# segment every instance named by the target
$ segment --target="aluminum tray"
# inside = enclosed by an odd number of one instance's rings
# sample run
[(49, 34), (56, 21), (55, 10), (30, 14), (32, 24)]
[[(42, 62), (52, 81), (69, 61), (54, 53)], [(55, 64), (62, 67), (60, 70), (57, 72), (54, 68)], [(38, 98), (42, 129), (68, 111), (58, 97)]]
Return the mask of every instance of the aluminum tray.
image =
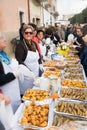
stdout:
[(69, 64), (68, 63), (67, 68), (71, 67), (69, 68), (77, 68), (82, 69), (84, 67), (80, 64)]
[(66, 58), (66, 61), (70, 63), (70, 62), (75, 63), (77, 62), (75, 61), (81, 60), (79, 58), (69, 59), (71, 58)]
[[(42, 100), (38, 100), (30, 99), (32, 100), (28, 99), (27, 100), (26, 93), (27, 92), (29, 91), (27, 90), (24, 95), (25, 95), (25, 98), (22, 98), (23, 101), (33, 101), (39, 103), (37, 102), (41, 102), (44, 103), (42, 102), (49, 103), (49, 105), (52, 101), (51, 97), (50, 99), (50, 95), (49, 93), (49, 98), (46, 99), (46, 98)], [(46, 90), (42, 90), (42, 91), (50, 93)], [(40, 95), (36, 94), (37, 96), (41, 96), (41, 93)], [(40, 91), (42, 89), (37, 89)], [(34, 90), (38, 90), (36, 89), (31, 89)], [(29, 90), (30, 90), (30, 89), (29, 88)], [(23, 95), (23, 97), (24, 97), (24, 96)]]
[(79, 69), (75, 68), (76, 69), (72, 68), (65, 68), (64, 71), (66, 73), (76, 73), (74, 74), (79, 73), (77, 74), (82, 74), (83, 70), (84, 69), (81, 69), (77, 68)]
[[(51, 107), (48, 103), (49, 107), (49, 111), (48, 118), (48, 123), (46, 127), (42, 127), (31, 125), (24, 125), (20, 123), (21, 119), (22, 119), (24, 110), (26, 106), (27, 105), (31, 103), (31, 101), (26, 101), (23, 106), (22, 111), (21, 109), (21, 114), (18, 121), (18, 125), (22, 127), (23, 128), (28, 128), (35, 129), (39, 130), (37, 129), (44, 130), (48, 127), (50, 122), (49, 118), (51, 113)], [(38, 105), (36, 106), (40, 105), (44, 105), (46, 103), (39, 102), (34, 104)]]
[(64, 79), (69, 79), (73, 80), (77, 79), (75, 80), (80, 80), (84, 81), (84, 75), (82, 74), (78, 74), (72, 73), (74, 74), (70, 73), (65, 73), (64, 75)]
[(59, 114), (54, 112), (53, 121), (52, 125), (54, 126), (58, 126), (58, 127), (65, 124), (69, 123), (70, 121), (83, 120), (77, 117), (74, 117), (66, 115)]
[(57, 63), (57, 61), (49, 60), (50, 61), (43, 62), (42, 66), (43, 64), (43, 67), (55, 67), (55, 66)]
[(75, 64), (73, 65), (77, 64), (76, 65), (80, 63), (75, 60), (73, 60), (69, 61), (71, 60), (67, 60), (65, 61), (69, 64)]
[(69, 79), (65, 79), (61, 81), (61, 86), (63, 87), (76, 88), (87, 88), (87, 84), (85, 80), (81, 81), (83, 80), (73, 80)]
[(87, 101), (87, 88), (73, 88), (65, 87), (61, 87), (60, 89), (59, 96), (62, 98), (68, 98), (69, 100), (69, 98), (77, 100), (79, 100), (84, 101), (82, 100)]
[[(83, 75), (83, 79), (85, 82), (87, 86), (87, 79), (85, 74), (84, 69), (71, 69), (65, 68), (62, 76), (64, 80), (64, 75), (66, 74), (70, 74), (75, 75), (73, 74), (77, 75), (81, 75), (79, 74)], [(67, 71), (66, 72), (66, 70), (67, 70)]]
[[(71, 116), (74, 117), (81, 119), (87, 120), (87, 102), (85, 102), (77, 100), (72, 100), (63, 98), (59, 98), (56, 102), (55, 105), (54, 112), (61, 115), (65, 115), (66, 116), (67, 115), (71, 117)], [(57, 103), (60, 103), (58, 107), (57, 104)]]

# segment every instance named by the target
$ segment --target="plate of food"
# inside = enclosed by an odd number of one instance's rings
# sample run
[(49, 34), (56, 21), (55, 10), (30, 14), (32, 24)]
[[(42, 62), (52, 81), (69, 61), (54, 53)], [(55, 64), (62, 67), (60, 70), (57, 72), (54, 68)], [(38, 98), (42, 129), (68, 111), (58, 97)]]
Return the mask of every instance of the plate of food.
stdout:
[(40, 101), (38, 102), (48, 100), (50, 99), (50, 95), (48, 91), (44, 90), (34, 89), (28, 89), (24, 94), (22, 98), (23, 101), (27, 101), (25, 100), (30, 101), (38, 101), (36, 102)]
[(38, 104), (40, 103), (30, 102), (26, 102), (25, 104), (24, 102), (23, 110), (22, 108), (21, 114), (19, 118), (18, 124), (22, 127), (24, 128), (39, 129), (44, 129), (45, 128), (46, 129), (49, 123), (49, 120), (50, 108), (49, 104), (40, 104), (42, 103)]

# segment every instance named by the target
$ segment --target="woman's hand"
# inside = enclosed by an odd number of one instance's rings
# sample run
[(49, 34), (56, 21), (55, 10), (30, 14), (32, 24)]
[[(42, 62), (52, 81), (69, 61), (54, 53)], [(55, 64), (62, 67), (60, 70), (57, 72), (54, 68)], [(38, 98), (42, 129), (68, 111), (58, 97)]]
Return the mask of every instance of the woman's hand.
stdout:
[(11, 100), (10, 99), (7, 95), (1, 94), (0, 95), (0, 102), (3, 100), (5, 100), (5, 104), (7, 105), (10, 104)]
[(7, 105), (10, 104), (11, 100), (7, 95), (4, 95), (5, 104)]

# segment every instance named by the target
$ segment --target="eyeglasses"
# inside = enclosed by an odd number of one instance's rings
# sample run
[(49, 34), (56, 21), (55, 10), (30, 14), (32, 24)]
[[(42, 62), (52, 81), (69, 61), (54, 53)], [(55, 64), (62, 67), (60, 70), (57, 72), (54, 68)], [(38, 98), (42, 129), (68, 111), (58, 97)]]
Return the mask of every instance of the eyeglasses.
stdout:
[(34, 33), (32, 32), (25, 32), (26, 35), (30, 34), (31, 35)]

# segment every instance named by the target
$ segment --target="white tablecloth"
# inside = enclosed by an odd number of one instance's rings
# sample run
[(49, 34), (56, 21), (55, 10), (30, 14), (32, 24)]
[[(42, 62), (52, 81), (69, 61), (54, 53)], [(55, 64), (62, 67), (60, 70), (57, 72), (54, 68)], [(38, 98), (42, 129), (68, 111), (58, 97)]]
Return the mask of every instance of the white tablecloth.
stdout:
[(18, 121), (20, 116), (23, 105), (23, 104), (22, 102), (15, 114), (15, 118), (14, 116), (15, 119), (14, 119), (16, 123), (15, 127), (11, 130), (25, 130), (23, 128), (18, 125)]

